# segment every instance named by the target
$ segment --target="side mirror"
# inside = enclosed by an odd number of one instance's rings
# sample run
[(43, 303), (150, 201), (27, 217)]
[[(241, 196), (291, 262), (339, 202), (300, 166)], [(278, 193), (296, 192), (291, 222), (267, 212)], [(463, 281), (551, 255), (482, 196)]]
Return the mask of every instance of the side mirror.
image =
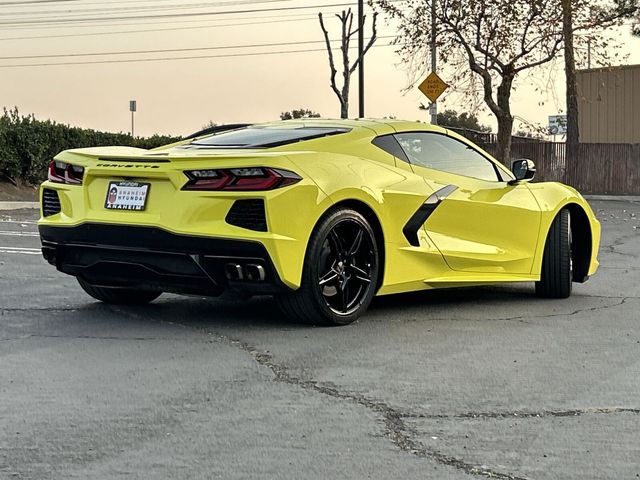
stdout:
[(528, 159), (517, 159), (512, 164), (512, 172), (515, 176), (515, 180), (510, 181), (509, 184), (515, 184), (519, 182), (524, 182), (531, 181), (534, 177), (536, 172), (536, 168), (534, 162)]

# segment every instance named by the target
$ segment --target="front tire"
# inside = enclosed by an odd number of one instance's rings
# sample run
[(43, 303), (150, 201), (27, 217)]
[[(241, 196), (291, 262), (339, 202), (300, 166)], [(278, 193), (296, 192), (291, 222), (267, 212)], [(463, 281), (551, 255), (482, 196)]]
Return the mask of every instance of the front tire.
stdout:
[(570, 214), (567, 209), (562, 209), (554, 220), (549, 231), (545, 245), (540, 281), (535, 284), (537, 295), (544, 298), (567, 298), (571, 295), (573, 275), (572, 266), (572, 256)]
[(80, 278), (77, 278), (79, 284), (86, 293), (95, 299), (108, 304), (125, 305), (141, 305), (149, 303), (159, 297), (162, 292), (142, 290), (129, 288), (101, 287), (95, 286)]
[(350, 324), (367, 310), (375, 293), (379, 272), (379, 248), (372, 228), (364, 216), (354, 210), (346, 208), (339, 208), (324, 216), (319, 222), (311, 236), (307, 250), (300, 288), (294, 292), (278, 296), (276, 300), (283, 313), (292, 320), (317, 325), (333, 326)]

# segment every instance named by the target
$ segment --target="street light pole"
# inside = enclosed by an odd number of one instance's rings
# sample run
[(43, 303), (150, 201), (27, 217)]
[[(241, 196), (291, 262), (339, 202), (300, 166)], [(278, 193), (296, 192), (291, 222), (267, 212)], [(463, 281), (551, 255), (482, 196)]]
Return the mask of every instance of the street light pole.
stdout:
[[(431, 37), (430, 41), (431, 61), (431, 71), (436, 73), (437, 65), (436, 35), (436, 0), (431, 0)], [(430, 106), (431, 120), (431, 124), (437, 125), (437, 102), (434, 101)]]
[(358, 42), (359, 68), (359, 118), (363, 118), (365, 116), (364, 93), (364, 24), (364, 0), (358, 0), (358, 21), (359, 29)]

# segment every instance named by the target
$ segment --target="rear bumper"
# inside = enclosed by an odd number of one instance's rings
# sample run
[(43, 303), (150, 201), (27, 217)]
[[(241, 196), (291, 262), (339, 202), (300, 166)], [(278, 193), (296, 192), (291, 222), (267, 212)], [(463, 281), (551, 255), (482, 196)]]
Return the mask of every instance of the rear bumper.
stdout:
[(291, 290), (281, 280), (267, 250), (263, 244), (253, 241), (176, 234), (156, 227), (84, 223), (77, 226), (67, 227), (39, 225), (43, 254), (46, 260), (62, 272), (80, 277), (93, 284), (103, 286), (129, 286), (137, 288), (178, 293), (216, 296), (228, 289), (242, 292), (272, 294)]

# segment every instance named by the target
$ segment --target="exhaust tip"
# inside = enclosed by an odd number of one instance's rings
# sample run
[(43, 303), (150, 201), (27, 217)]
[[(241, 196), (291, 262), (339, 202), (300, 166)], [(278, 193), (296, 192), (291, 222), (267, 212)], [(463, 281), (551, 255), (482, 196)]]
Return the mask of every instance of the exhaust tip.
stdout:
[(234, 281), (240, 281), (244, 279), (243, 270), (241, 265), (233, 263), (229, 263), (225, 265), (225, 273), (227, 280)]
[(246, 278), (251, 281), (264, 281), (266, 278), (266, 274), (265, 270), (263, 266), (258, 264), (246, 264), (245, 270)]

